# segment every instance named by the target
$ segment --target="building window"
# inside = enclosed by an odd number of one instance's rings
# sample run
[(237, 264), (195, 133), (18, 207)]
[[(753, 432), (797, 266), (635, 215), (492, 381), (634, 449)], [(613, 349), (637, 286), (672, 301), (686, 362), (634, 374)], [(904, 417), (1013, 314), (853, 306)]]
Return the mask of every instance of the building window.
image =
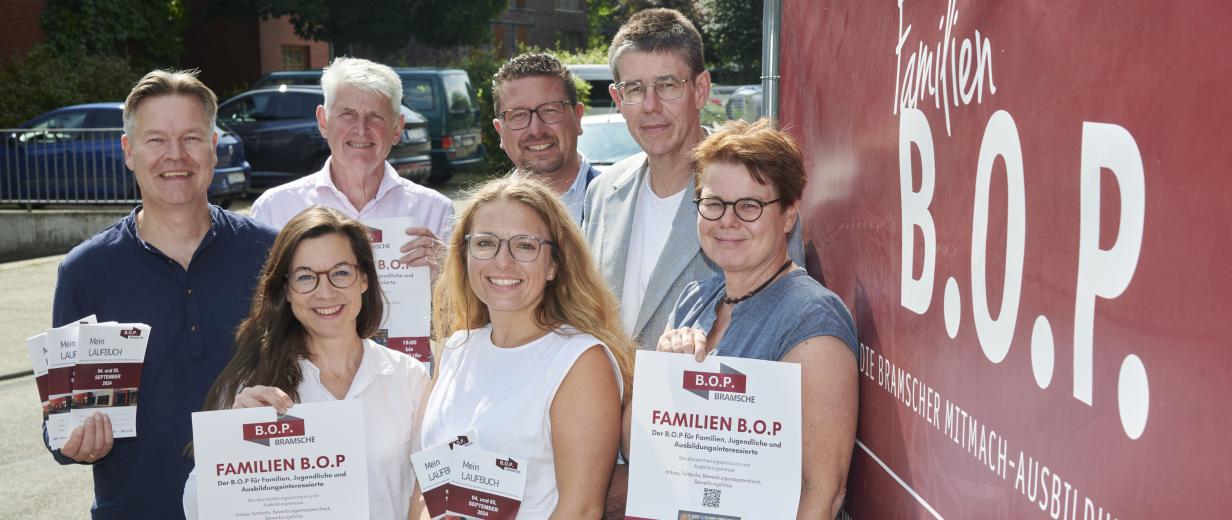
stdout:
[(574, 51), (578, 50), (582, 48), (582, 35), (580, 32), (570, 31), (562, 31), (558, 33), (558, 41), (557, 43), (559, 48)]
[(307, 70), (309, 67), (309, 46), (304, 46), (282, 45), (282, 66), (283, 70)]
[(581, 0), (556, 0), (556, 9), (564, 11), (581, 11)]

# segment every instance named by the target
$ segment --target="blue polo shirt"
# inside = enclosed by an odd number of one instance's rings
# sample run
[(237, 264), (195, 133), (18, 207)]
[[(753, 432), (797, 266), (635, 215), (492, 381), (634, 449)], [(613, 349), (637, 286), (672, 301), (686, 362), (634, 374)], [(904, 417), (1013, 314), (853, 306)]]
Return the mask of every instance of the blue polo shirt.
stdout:
[[(139, 390), (136, 438), (116, 439), (109, 455), (93, 464), (95, 501), (92, 511), (94, 519), (162, 519), (183, 518), (181, 497), (184, 483), (193, 463), (184, 450), (192, 438), (190, 413), (201, 409), (206, 393), (232, 355), (236, 327), (246, 315), (259, 273), (277, 232), (246, 217), (210, 205), (212, 225), (195, 252), (187, 270), (139, 237), (135, 221), (140, 205), (128, 216), (73, 249), (60, 264), (53, 308), (53, 325), (60, 326), (94, 313), (100, 321), (149, 323), (151, 330)], [(53, 455), (63, 464), (73, 462), (55, 451)]]

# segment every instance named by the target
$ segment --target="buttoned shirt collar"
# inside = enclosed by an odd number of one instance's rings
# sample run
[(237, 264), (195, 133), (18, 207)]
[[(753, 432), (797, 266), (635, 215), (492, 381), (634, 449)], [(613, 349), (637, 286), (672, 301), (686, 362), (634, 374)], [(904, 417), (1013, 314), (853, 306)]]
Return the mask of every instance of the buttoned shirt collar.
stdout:
[[(376, 195), (370, 200), (365, 202), (364, 208), (353, 208), (355, 213), (361, 213), (368, 207), (376, 203), (389, 191), (398, 186), (399, 180), (398, 174), (388, 162), (384, 162), (381, 180)], [(332, 156), (326, 160), (321, 172), (315, 176), (315, 182), (314, 189), (332, 191), (340, 201), (350, 204), (350, 200), (344, 192), (336, 186), (332, 178)]]

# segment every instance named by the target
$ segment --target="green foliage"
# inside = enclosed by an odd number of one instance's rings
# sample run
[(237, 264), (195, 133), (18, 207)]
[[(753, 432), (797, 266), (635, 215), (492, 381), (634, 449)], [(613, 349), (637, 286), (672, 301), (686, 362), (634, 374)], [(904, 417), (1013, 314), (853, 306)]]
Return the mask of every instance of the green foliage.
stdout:
[(513, 166), (499, 145), (500, 137), (491, 122), (495, 117), (491, 86), (491, 79), (496, 73), (503, 62), (492, 49), (482, 48), (471, 52), (461, 63), (450, 65), (466, 70), (477, 92), (477, 97), (481, 112), (482, 137), (485, 148), (485, 163), (481, 170), (495, 176), (511, 170)]
[(588, 36), (588, 46), (591, 50), (600, 49), (604, 54), (604, 60), (598, 63), (606, 62), (606, 52), (611, 41), (628, 14), (620, 0), (589, 0), (587, 8)]
[(704, 0), (704, 7), (707, 14), (705, 21), (698, 27), (706, 37), (708, 65), (725, 84), (746, 84), (758, 82), (761, 70), (763, 0)]
[(420, 43), (437, 47), (481, 44), (490, 40), (490, 24), (507, 6), (507, 0), (212, 0), (208, 6), (211, 13), (236, 18), (255, 16), (276, 17), (288, 16), (298, 35), (306, 39), (332, 43), (335, 54), (353, 54), (354, 46), (361, 46), (381, 56), (390, 56), (404, 48), (412, 36)]
[(41, 22), (47, 45), (58, 55), (80, 54), (128, 57), (138, 68), (172, 67), (178, 63), (183, 44), (182, 36), (188, 20), (181, 0), (47, 0)]
[(490, 26), (492, 21), (505, 11), (509, 4), (508, 0), (421, 0), (420, 5), (412, 15), (412, 31), (417, 41), (435, 47), (445, 47), (461, 45), (477, 45), (491, 42)]
[(0, 92), (4, 92), (4, 102), (0, 104), (0, 128), (12, 128), (41, 113), (64, 106), (89, 102), (122, 101), (132, 86), (142, 73), (132, 68), (123, 58), (108, 55), (58, 54), (48, 47), (39, 46), (23, 57), (12, 60), (0, 68)]
[(557, 57), (562, 63), (567, 65), (576, 64), (607, 64), (607, 47), (594, 47), (577, 51), (559, 50), (546, 50), (531, 46), (519, 46), (519, 53), (530, 52), (545, 52), (550, 53)]

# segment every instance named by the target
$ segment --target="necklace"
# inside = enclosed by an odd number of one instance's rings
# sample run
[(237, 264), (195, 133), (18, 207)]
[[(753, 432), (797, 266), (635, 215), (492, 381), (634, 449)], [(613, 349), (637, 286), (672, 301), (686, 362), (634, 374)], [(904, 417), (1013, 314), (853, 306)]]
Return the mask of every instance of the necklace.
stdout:
[(759, 286), (750, 292), (738, 298), (723, 298), (723, 303), (731, 305), (747, 300), (764, 289), (776, 279), (778, 275), (782, 273), (792, 264), (792, 260), (788, 260), (768, 279)]

